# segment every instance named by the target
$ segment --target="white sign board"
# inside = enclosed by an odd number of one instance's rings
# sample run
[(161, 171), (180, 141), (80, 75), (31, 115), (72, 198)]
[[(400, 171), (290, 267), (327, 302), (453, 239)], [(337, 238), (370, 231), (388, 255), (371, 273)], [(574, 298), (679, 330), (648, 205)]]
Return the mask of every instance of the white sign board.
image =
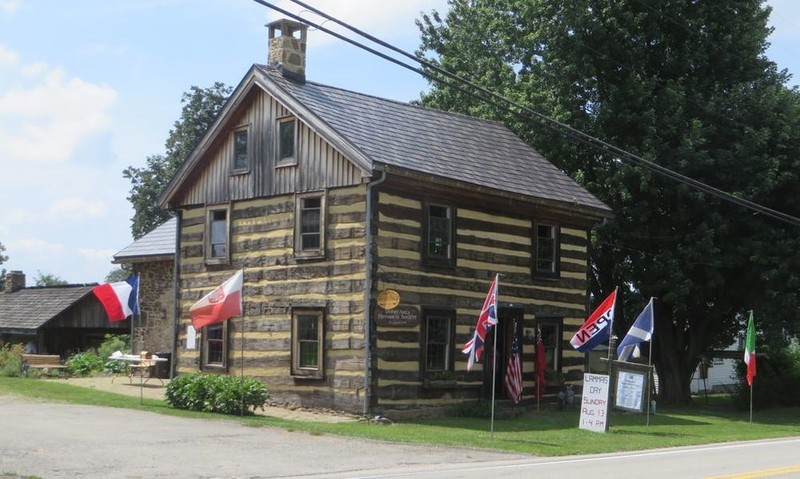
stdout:
[(642, 412), (645, 377), (645, 373), (619, 370), (616, 391), (616, 401), (615, 405), (620, 408), (632, 411)]
[(610, 383), (610, 377), (607, 375), (584, 373), (584, 379), (583, 392), (581, 402), (581, 411), (579, 428), (597, 432), (605, 432), (607, 429)]
[(191, 350), (196, 349), (196, 331), (193, 326), (189, 324), (186, 331), (186, 349)]

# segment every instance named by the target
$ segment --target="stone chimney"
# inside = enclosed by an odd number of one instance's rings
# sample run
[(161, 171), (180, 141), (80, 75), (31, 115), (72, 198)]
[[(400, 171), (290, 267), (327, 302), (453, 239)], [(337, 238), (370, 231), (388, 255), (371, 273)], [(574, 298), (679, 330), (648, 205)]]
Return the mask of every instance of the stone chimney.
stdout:
[[(269, 42), (268, 65), (277, 69), (286, 77), (301, 82), (305, 82), (306, 52), (307, 26), (301, 23), (285, 19), (281, 19), (265, 25), (269, 28)], [(280, 36), (275, 36), (278, 31)]]
[(6, 276), (5, 289), (4, 291), (7, 293), (13, 293), (20, 290), (25, 288), (26, 282), (26, 277), (22, 271), (9, 271)]

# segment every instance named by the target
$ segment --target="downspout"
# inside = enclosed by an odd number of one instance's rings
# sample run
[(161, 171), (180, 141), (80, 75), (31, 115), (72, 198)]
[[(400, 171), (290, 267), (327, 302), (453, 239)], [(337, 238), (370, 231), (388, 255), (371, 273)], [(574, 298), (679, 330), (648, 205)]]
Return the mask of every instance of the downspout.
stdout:
[(178, 357), (178, 337), (180, 333), (179, 328), (181, 310), (180, 303), (180, 292), (179, 283), (181, 236), (181, 224), (182, 216), (180, 211), (175, 211), (176, 221), (175, 254), (173, 264), (173, 279), (174, 319), (173, 336), (172, 355), (170, 363), (170, 378), (174, 378), (175, 374)]
[(375, 181), (371, 181), (367, 186), (366, 197), (366, 225), (365, 229), (366, 239), (365, 264), (366, 273), (365, 282), (364, 308), (365, 348), (365, 395), (364, 400), (363, 415), (367, 417), (370, 413), (370, 409), (372, 396), (372, 359), (371, 355), (372, 327), (372, 296), (373, 274), (373, 254), (374, 236), (372, 232), (373, 224), (373, 201), (372, 197), (374, 187), (384, 182), (387, 178), (388, 174), (384, 169), (375, 168), (375, 171), (381, 171), (381, 178)]

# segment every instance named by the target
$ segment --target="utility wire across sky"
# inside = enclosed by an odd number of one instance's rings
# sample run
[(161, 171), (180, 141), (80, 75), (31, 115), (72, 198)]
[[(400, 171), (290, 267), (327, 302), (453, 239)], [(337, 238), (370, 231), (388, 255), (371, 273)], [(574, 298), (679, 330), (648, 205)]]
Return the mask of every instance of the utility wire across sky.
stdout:
[[(545, 126), (568, 138), (582, 143), (604, 152), (616, 155), (619, 159), (628, 161), (652, 172), (684, 184), (702, 192), (794, 226), (800, 226), (800, 218), (775, 210), (727, 192), (669, 169), (581, 131), (461, 77), (371, 35), (315, 8), (299, 0), (289, 0), (293, 3), (374, 43), (410, 59), (428, 69), (429, 71), (406, 63), (359, 42), (286, 10), (264, 0), (253, 1), (368, 52), (381, 58), (417, 73), (432, 81), (442, 83), (515, 115), (528, 114), (542, 122)], [(431, 76), (430, 70), (444, 77)], [(470, 89), (463, 88), (459, 85), (467, 85)]]

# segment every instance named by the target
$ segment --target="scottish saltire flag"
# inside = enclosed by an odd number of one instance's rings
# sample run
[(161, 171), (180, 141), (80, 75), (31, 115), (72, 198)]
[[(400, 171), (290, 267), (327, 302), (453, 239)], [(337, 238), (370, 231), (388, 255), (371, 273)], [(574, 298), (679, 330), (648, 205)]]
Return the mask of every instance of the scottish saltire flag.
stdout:
[(640, 357), (640, 344), (651, 340), (654, 329), (653, 302), (653, 298), (651, 298), (648, 304), (636, 319), (627, 334), (619, 344), (617, 350), (618, 361), (628, 361), (631, 357), (636, 358)]
[(521, 349), (519, 337), (515, 330), (512, 347), (511, 355), (505, 372), (504, 383), (506, 392), (514, 404), (518, 404), (522, 396), (523, 386), (521, 360)]
[(570, 341), (571, 345), (580, 352), (585, 352), (590, 351), (609, 338), (611, 326), (613, 319), (616, 296), (616, 288), (595, 310), (577, 332)]
[(498, 275), (496, 275), (490, 286), (490, 288), (478, 318), (474, 333), (472, 337), (463, 347), (462, 352), (468, 355), (467, 371), (470, 371), (474, 364), (480, 360), (487, 331), (498, 322), (497, 315)]

